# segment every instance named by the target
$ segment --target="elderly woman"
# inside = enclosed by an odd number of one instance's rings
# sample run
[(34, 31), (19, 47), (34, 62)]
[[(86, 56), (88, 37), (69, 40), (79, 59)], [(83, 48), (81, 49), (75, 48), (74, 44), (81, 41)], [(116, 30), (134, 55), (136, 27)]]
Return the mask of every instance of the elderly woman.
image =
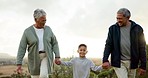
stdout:
[(26, 29), (25, 30), (21, 39), (18, 51), (17, 58), (17, 72), (21, 72), (22, 61), (24, 56), (26, 52), (26, 48), (28, 51), (28, 68), (31, 75), (31, 78), (48, 78), (48, 75), (52, 73), (53, 61), (55, 55), (55, 62), (58, 64), (60, 56), (59, 51), (58, 43), (55, 36), (50, 27), (45, 25), (46, 21), (46, 14), (44, 10), (40, 9), (36, 9), (33, 15), (35, 20), (35, 24), (32, 25)]

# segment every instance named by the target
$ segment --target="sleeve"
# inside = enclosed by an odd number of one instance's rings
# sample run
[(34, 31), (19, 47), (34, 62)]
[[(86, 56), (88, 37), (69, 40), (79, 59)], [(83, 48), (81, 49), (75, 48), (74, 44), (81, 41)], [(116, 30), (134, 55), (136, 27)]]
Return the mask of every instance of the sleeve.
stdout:
[(98, 66), (96, 66), (91, 60), (91, 65), (90, 66), (91, 70), (95, 71), (99, 71), (102, 70), (102, 65)]
[(51, 43), (53, 51), (55, 55), (55, 57), (60, 57), (59, 47), (58, 42), (55, 35), (52, 33)]
[(61, 61), (61, 65), (69, 66), (73, 65), (74, 61), (74, 59), (69, 60), (71, 61)]
[(22, 61), (26, 52), (27, 44), (27, 40), (26, 35), (24, 30), (24, 32), (20, 42), (17, 55), (17, 63), (16, 61), (17, 65), (19, 64), (22, 64)]
[(110, 53), (112, 50), (113, 43), (112, 34), (112, 30), (110, 26), (109, 30), (108, 35), (105, 46), (104, 50), (103, 59), (103, 63), (106, 62), (108, 62), (108, 58), (110, 54)]
[(139, 44), (138, 42), (139, 46), (139, 50), (140, 58), (140, 63), (141, 63), (139, 68), (141, 68), (145, 70), (146, 70), (146, 43), (143, 31), (142, 27), (141, 30), (139, 34), (139, 42), (138, 40)]

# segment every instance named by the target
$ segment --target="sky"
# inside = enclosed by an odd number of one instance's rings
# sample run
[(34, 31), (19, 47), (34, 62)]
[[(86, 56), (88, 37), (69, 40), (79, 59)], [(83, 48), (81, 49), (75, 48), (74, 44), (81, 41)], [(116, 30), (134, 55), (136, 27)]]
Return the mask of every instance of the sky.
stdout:
[[(141, 25), (143, 27), (146, 41), (148, 44), (148, 15), (147, 6), (148, 0), (0, 0), (0, 49), (0, 53), (7, 53), (12, 56), (16, 56), (17, 54), (18, 48), (20, 41), (20, 40), (25, 29), (34, 24), (33, 11), (38, 8), (44, 10), (47, 14), (47, 20), (46, 25), (50, 26), (52, 30), (56, 36), (59, 44), (60, 53), (61, 57), (67, 57), (78, 56), (77, 49), (79, 44), (83, 43), (87, 45), (88, 47), (88, 52), (86, 56), (92, 58), (102, 58), (103, 56), (103, 52), (108, 32), (108, 27), (115, 23), (116, 23), (116, 12), (121, 8), (128, 8), (131, 12), (131, 17), (130, 19)], [(26, 51), (26, 55), (27, 57), (27, 53)]]

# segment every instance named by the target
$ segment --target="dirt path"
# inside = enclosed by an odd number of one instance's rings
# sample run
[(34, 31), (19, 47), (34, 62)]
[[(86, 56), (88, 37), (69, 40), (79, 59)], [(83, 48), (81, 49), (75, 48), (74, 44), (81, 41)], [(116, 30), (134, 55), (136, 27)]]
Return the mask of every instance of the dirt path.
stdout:
[[(16, 73), (16, 70), (17, 66), (13, 65), (8, 65), (4, 66), (0, 66), (0, 77), (3, 76), (10, 76), (15, 73)], [(28, 73), (27, 67), (23, 67), (23, 72), (27, 72)]]

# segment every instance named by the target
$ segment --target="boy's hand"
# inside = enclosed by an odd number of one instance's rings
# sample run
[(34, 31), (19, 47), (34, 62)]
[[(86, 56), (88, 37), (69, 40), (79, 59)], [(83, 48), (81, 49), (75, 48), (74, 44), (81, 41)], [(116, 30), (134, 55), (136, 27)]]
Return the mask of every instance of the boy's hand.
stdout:
[(61, 63), (60, 58), (55, 58), (55, 63), (58, 65), (62, 64)]
[(106, 69), (110, 68), (110, 63), (108, 62), (104, 62), (102, 66), (104, 68), (102, 69)]

